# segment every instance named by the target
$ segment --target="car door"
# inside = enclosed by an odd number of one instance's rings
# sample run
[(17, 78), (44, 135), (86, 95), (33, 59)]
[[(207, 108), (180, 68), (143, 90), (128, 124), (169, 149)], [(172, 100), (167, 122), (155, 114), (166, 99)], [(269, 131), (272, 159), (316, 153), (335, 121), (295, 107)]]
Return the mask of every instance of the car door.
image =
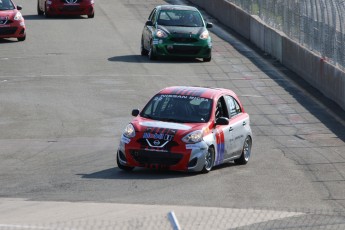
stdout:
[(227, 105), (229, 116), (230, 116), (229, 127), (232, 133), (233, 143), (231, 156), (236, 156), (241, 154), (243, 146), (244, 141), (246, 137), (246, 133), (245, 126), (248, 125), (248, 118), (243, 112), (242, 114), (241, 108), (239, 104), (236, 100), (236, 99), (226, 94), (225, 99)]
[[(229, 125), (221, 125), (217, 124), (215, 128), (216, 150), (215, 164), (217, 165), (220, 164), (231, 157), (233, 141), (232, 134), (231, 130)], [(220, 97), (217, 102), (216, 106), (215, 115), (216, 122), (219, 117), (221, 117), (229, 119), (229, 115), (226, 103), (224, 97)]]

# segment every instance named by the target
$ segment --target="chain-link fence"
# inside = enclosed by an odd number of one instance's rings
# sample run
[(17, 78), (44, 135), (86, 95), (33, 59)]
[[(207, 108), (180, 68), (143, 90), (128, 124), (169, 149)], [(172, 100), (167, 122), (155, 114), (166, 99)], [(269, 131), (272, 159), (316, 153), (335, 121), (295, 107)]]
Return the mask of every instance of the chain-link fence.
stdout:
[(296, 41), (308, 49), (318, 54), (343, 70), (345, 70), (345, 48), (344, 44), (345, 38), (345, 0), (258, 0), (227, 0), (237, 5), (247, 12), (254, 15), (258, 15), (265, 23), (274, 28), (284, 32), (287, 36)]

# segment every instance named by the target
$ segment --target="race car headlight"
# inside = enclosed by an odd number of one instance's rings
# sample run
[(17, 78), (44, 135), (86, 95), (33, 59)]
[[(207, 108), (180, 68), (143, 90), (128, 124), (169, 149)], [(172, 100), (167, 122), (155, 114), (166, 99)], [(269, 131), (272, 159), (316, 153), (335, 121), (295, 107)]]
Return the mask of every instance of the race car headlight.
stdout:
[(167, 33), (162, 30), (157, 30), (156, 33), (156, 37), (161, 38), (166, 38), (168, 36)]
[(135, 134), (135, 130), (132, 124), (128, 124), (124, 130), (123, 135), (128, 138), (132, 138), (134, 137), (136, 133)]
[(51, 5), (52, 4), (52, 0), (48, 0), (46, 1), (47, 5)]
[(184, 141), (186, 143), (195, 143), (199, 142), (203, 140), (203, 132), (202, 130), (198, 130), (193, 132), (192, 132), (187, 135), (181, 139), (183, 140), (181, 141)]
[(19, 12), (17, 12), (14, 18), (14, 20), (18, 21), (22, 20), (22, 14)]
[(206, 29), (200, 36), (199, 38), (203, 40), (205, 40), (209, 38), (209, 33)]

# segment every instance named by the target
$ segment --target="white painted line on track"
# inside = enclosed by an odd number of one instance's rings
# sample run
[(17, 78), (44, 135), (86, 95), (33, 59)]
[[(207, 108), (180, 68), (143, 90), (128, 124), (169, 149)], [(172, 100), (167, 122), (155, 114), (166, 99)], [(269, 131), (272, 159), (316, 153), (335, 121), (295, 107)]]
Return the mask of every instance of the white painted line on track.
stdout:
[(173, 230), (179, 230), (181, 229), (175, 214), (174, 211), (170, 211), (172, 212), (169, 212), (168, 216), (173, 228)]

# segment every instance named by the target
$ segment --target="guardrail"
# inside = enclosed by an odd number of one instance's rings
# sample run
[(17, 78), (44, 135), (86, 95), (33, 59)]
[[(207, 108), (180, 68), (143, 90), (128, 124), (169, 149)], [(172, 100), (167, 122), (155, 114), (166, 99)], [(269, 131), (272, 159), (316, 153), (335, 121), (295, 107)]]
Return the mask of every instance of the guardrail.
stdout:
[[(329, 52), (322, 54), (321, 51), (327, 51), (329, 45), (326, 38), (320, 38), (318, 43), (321, 48), (320, 52), (312, 48), (305, 47), (305, 42), (301, 43), (295, 40), (287, 34), (264, 21), (262, 14), (264, 14), (263, 9), (258, 15), (252, 14), (260, 8), (254, 8), (249, 12), (247, 12), (232, 2), (225, 0), (214, 0), (210, 1), (198, 0), (189, 0), (190, 2), (203, 8), (215, 18), (225, 25), (233, 29), (245, 38), (249, 40), (262, 50), (276, 58), (285, 66), (293, 71), (308, 82), (314, 87), (336, 103), (345, 111), (345, 72), (329, 58)], [(242, 2), (242, 5), (249, 2), (257, 2), (275, 4), (279, 3), (284, 4), (294, 10), (291, 6), (292, 2), (299, 5), (301, 2), (308, 3), (305, 1), (264, 1), (249, 0)], [(304, 23), (302, 28), (307, 31), (317, 30), (312, 25), (320, 25), (320, 21), (308, 24)], [(333, 45), (331, 49), (336, 51), (338, 56), (341, 56), (340, 60), (344, 59), (344, 47), (339, 48), (339, 52)], [(293, 31), (297, 31), (296, 26), (290, 24), (283, 26)], [(275, 17), (280, 14), (284, 15), (284, 10), (276, 11)], [(324, 29), (323, 34), (329, 38), (330, 34)], [(285, 11), (285, 14), (291, 14), (293, 11)], [(309, 39), (316, 44), (315, 39)], [(329, 7), (330, 3), (323, 3)], [(315, 36), (320, 35), (315, 31)], [(306, 23), (307, 19), (301, 19)], [(233, 2), (241, 2), (235, 0)], [(305, 5), (305, 9), (309, 8)], [(306, 37), (303, 41), (307, 41)], [(313, 9), (314, 14), (316, 9)], [(340, 46), (343, 46), (342, 41)]]

